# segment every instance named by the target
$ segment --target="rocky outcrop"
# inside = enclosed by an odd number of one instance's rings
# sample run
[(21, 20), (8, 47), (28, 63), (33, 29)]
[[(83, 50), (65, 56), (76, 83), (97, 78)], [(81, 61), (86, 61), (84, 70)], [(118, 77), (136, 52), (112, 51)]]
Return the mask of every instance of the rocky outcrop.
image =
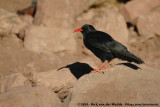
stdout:
[[(17, 38), (16, 35), (10, 35), (9, 37), (5, 37), (0, 39), (0, 51), (1, 49), (0, 57), (1, 61), (0, 66), (0, 72), (2, 76), (2, 77), (6, 75), (8, 75), (14, 73), (24, 71), (21, 69), (20, 71), (17, 69), (24, 68), (22, 69), (27, 68), (23, 66), (28, 66), (30, 68), (27, 64), (32, 63), (34, 59), (38, 59), (34, 53), (30, 52), (23, 48), (23, 44), (22, 41)], [(32, 69), (27, 69), (30, 70)]]
[(140, 0), (142, 1), (136, 0), (132, 0), (128, 2), (127, 2), (122, 9), (121, 12), (127, 22), (131, 22), (132, 24), (136, 24), (136, 22), (137, 18), (141, 16), (142, 15), (146, 14), (156, 7), (160, 5), (160, 1), (158, 0)]
[[(69, 66), (58, 71), (52, 70), (47, 72), (35, 73), (37, 72), (29, 73), (19, 73), (6, 77), (1, 83), (1, 90), (0, 99), (1, 105), (9, 104), (13, 104), (13, 100), (16, 98), (21, 100), (23, 103), (19, 102), (19, 101), (14, 104), (24, 104), (22, 105), (29, 104), (42, 104), (38, 101), (47, 95), (48, 100), (48, 104), (52, 104), (49, 99), (54, 97), (56, 95), (51, 95), (55, 92), (59, 99), (64, 102), (63, 106), (68, 105), (71, 107), (77, 107), (84, 104), (88, 104), (89, 106), (94, 105), (100, 104), (104, 104), (108, 103), (108, 104), (112, 105), (112, 103), (118, 103), (120, 102), (124, 107), (126, 103), (136, 104), (134, 103), (153, 104), (158, 104), (160, 97), (159, 93), (160, 83), (159, 81), (160, 75), (159, 69), (152, 68), (145, 65), (136, 65), (129, 63), (118, 63), (120, 64), (111, 65), (111, 67), (103, 71), (103, 74), (90, 72), (78, 78), (78, 82), (72, 74), (71, 75), (72, 70), (77, 70), (77, 75), (79, 71), (80, 73), (79, 67), (75, 65)], [(60, 106), (56, 99), (52, 101), (56, 106)], [(87, 70), (93, 70), (88, 67), (86, 67), (83, 72)], [(38, 96), (38, 99), (32, 101), (32, 99)], [(54, 92), (50, 93), (52, 89)], [(35, 94), (36, 91), (39, 94)], [(75, 75), (76, 72), (72, 73)], [(86, 64), (83, 68), (87, 66)], [(42, 89), (38, 87), (43, 87)]]
[(48, 89), (44, 87), (36, 87), (32, 88), (19, 88), (15, 90), (10, 91), (4, 94), (0, 94), (0, 106), (3, 107), (36, 107), (34, 106), (43, 107), (62, 107), (62, 103), (61, 102), (58, 98), (55, 93)]
[(25, 8), (31, 5), (31, 4), (33, 0), (22, 0), (24, 1), (18, 0), (10, 0), (12, 1), (1, 0), (0, 4), (0, 8), (2, 8), (8, 11), (13, 12), (17, 12), (17, 11)]
[(0, 93), (5, 93), (11, 90), (24, 87), (35, 87), (39, 86), (48, 88), (48, 89), (52, 90), (57, 93), (58, 97), (62, 100), (68, 96), (72, 91), (74, 86), (77, 81), (77, 79), (73, 76), (68, 68), (65, 68), (58, 71), (57, 70), (53, 70), (45, 72), (38, 73), (36, 72), (26, 72), (13, 74), (9, 76), (6, 77), (0, 81)]
[[(62, 0), (48, 0), (44, 1), (42, 0), (38, 0), (37, 9), (36, 16), (35, 14), (34, 24), (39, 26), (32, 26), (28, 29), (26, 31), (25, 36), (26, 34), (25, 43), (25, 47), (30, 50), (35, 52), (42, 53), (50, 53), (64, 51), (72, 52), (76, 50), (76, 42), (73, 36), (72, 35), (73, 29), (72, 27), (75, 19), (74, 18), (83, 11), (84, 7), (83, 4), (87, 1), (85, 0), (80, 1), (78, 0), (70, 0), (66, 1)], [(38, 40), (38, 44), (37, 42)]]
[(73, 88), (77, 81), (77, 79), (71, 74), (70, 70), (66, 68), (67, 69), (58, 70), (60, 71), (54, 70), (53, 70), (46, 72), (37, 73), (33, 73), (33, 81), (35, 82), (36, 86), (44, 86), (52, 90), (57, 93), (60, 99), (63, 99), (67, 97), (69, 93), (70, 94), (72, 92)]
[(15, 34), (17, 34), (20, 39), (24, 40), (25, 34), (26, 33), (24, 33), (26, 28), (30, 26), (33, 22), (33, 17), (28, 15), (24, 15), (23, 17), (19, 17), (16, 24), (14, 24), (11, 32)]
[(87, 0), (80, 0), (82, 1), (76, 0), (66, 0), (68, 1), (60, 0), (38, 0), (37, 9), (37, 11), (35, 17), (34, 23), (37, 25), (42, 25), (52, 27), (53, 29), (57, 27), (62, 28), (67, 28), (67, 29), (72, 26), (72, 25), (74, 21), (74, 17), (81, 13), (84, 9), (84, 5)]
[(53, 54), (55, 52), (67, 51), (72, 53), (76, 51), (76, 42), (74, 38), (73, 39), (72, 31), (71, 31), (67, 29), (59, 29), (58, 26), (55, 28), (39, 26), (31, 25), (33, 26), (27, 27), (29, 28), (25, 30), (25, 39), (24, 44), (25, 48), (26, 48), (31, 51), (38, 53)]
[(31, 73), (17, 73), (10, 75), (5, 77), (5, 78), (0, 81), (0, 93), (5, 93), (11, 90), (19, 88), (28, 87), (32, 87), (32, 83), (31, 83), (29, 78), (27, 78), (31, 76)]
[(17, 23), (18, 19), (19, 19), (17, 15), (14, 13), (9, 12), (3, 9), (0, 9), (0, 36), (6, 36), (10, 34), (13, 26)]
[[(112, 105), (112, 103), (120, 103), (124, 104), (121, 106), (126, 106), (125, 103), (134, 103), (132, 104), (139, 103), (152, 103), (154, 104), (160, 102), (160, 96), (159, 92), (160, 86), (160, 80), (159, 82), (160, 74), (159, 69), (155, 69), (144, 65), (139, 65), (140, 69), (135, 65), (133, 65), (128, 63), (124, 63), (121, 65), (115, 65), (108, 69), (104, 70), (104, 74), (96, 73), (91, 73), (80, 78), (72, 94), (71, 101), (69, 107), (78, 107), (83, 105), (84, 104), (88, 104), (89, 107), (90, 107), (97, 104), (105, 104), (107, 103)], [(90, 104), (92, 103), (93, 105)]]
[(157, 8), (147, 14), (143, 15), (142, 16), (138, 18), (137, 25), (138, 31), (140, 34), (141, 35), (145, 38), (147, 39), (152, 38), (156, 33), (156, 35), (160, 35), (160, 29), (159, 31), (160, 27), (160, 17), (159, 19), (160, 15), (160, 7)]
[[(0, 29), (0, 36), (7, 36), (13, 34), (18, 34), (21, 32), (19, 31), (24, 31), (25, 28), (31, 24), (32, 24), (33, 20), (34, 19), (30, 16), (27, 16), (27, 15), (22, 18), (18, 17), (18, 15), (16, 14), (3, 9), (0, 9), (0, 26), (1, 24)], [(22, 38), (24, 38), (23, 36)]]

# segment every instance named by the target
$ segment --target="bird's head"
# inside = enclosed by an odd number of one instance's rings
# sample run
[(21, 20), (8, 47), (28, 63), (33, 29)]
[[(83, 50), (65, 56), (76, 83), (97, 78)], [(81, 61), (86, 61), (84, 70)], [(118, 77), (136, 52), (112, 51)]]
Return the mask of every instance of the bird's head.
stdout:
[(80, 28), (76, 29), (74, 32), (82, 31), (80, 32), (83, 34), (84, 34), (88, 33), (92, 31), (95, 31), (96, 30), (92, 25), (86, 24), (84, 25)]

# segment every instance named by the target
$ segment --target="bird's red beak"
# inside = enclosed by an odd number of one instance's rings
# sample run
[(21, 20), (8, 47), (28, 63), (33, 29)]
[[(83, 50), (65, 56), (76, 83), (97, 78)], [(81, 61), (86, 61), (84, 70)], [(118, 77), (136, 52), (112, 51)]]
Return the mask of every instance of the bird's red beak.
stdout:
[(79, 29), (77, 29), (73, 32), (74, 34), (74, 32), (83, 31), (80, 27)]

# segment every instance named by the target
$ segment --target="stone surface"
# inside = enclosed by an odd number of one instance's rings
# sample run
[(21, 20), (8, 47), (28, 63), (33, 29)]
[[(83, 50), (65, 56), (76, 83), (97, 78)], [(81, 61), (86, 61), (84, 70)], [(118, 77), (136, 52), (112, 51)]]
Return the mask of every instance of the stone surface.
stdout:
[[(79, 107), (82, 103), (86, 103), (90, 104), (92, 103), (103, 104), (110, 103), (108, 104), (117, 103), (122, 103), (124, 107), (125, 107), (124, 103), (129, 103), (133, 104), (138, 103), (142, 104), (143, 103), (145, 104), (152, 103), (154, 104), (160, 102), (160, 95), (159, 91), (160, 87), (160, 80), (159, 82), (160, 76), (160, 70), (158, 69), (152, 68), (145, 65), (137, 65), (137, 66), (129, 64), (125, 64), (128, 66), (122, 65), (113, 65), (111, 68), (104, 70), (104, 74), (96, 73), (91, 73), (80, 78), (72, 94), (71, 101), (69, 107)], [(142, 69), (138, 69), (137, 67), (138, 66)], [(87, 106), (91, 107), (91, 105)], [(129, 66), (131, 67), (126, 67)]]
[(63, 99), (72, 91), (73, 87), (77, 81), (77, 80), (71, 73), (69, 69), (65, 68), (58, 71), (56, 70), (52, 70), (47, 72), (36, 73), (33, 73), (33, 82), (34, 80), (37, 86), (44, 86), (54, 91), (54, 92), (58, 93), (59, 98), (62, 99)]
[(28, 51), (23, 48), (23, 44), (22, 41), (17, 38), (16, 35), (9, 35), (11, 36), (7, 37), (0, 38), (0, 51), (1, 49), (0, 56), (1, 61), (0, 64), (0, 73), (1, 73), (0, 75), (3, 76), (11, 74), (17, 72), (21, 72), (16, 70), (19, 69), (21, 67), (23, 68), (27, 64), (32, 62), (36, 56), (34, 53)]
[(7, 36), (11, 34), (19, 34), (21, 30), (22, 31), (23, 29), (23, 32), (25, 28), (31, 24), (32, 24), (33, 20), (34, 19), (30, 16), (26, 16), (28, 15), (23, 16), (23, 18), (21, 18), (16, 14), (3, 9), (0, 9), (0, 26), (1, 24), (0, 29), (0, 36)]
[(131, 23), (135, 24), (136, 20), (136, 18), (140, 17), (140, 16), (145, 14), (151, 11), (151, 10), (159, 5), (160, 5), (160, 1), (158, 0), (141, 0), (141, 2), (138, 1), (140, 0), (132, 0), (128, 2), (127, 2), (123, 8), (122, 8), (121, 12), (127, 22), (131, 22)]
[(55, 93), (48, 89), (44, 87), (36, 87), (32, 88), (21, 88), (14, 90), (8, 92), (3, 94), (0, 94), (0, 106), (3, 107), (62, 107), (62, 104), (58, 98)]
[(60, 99), (63, 99), (68, 96), (69, 93), (72, 92), (73, 87), (77, 81), (77, 80), (70, 71), (69, 69), (65, 68), (58, 71), (57, 70), (53, 70), (45, 72), (29, 72), (17, 73), (7, 76), (0, 80), (0, 93), (4, 93), (14, 89), (16, 89), (20, 87), (30, 87), (34, 86), (35, 87), (39, 86), (46, 87), (52, 90), (57, 93)]
[(17, 23), (18, 19), (18, 16), (14, 13), (9, 12), (3, 9), (0, 9), (0, 26), (1, 24), (0, 29), (0, 36), (6, 36), (10, 34), (13, 26)]
[(73, 24), (74, 20), (74, 17), (81, 13), (82, 12), (84, 8), (84, 3), (88, 0), (80, 0), (82, 1), (76, 0), (45, 0), (46, 1), (42, 0), (38, 0), (36, 16), (35, 17), (35, 21), (34, 19), (35, 24), (41, 25), (41, 24), (45, 26), (57, 27), (61, 28), (59, 27), (69, 27)]
[(24, 1), (20, 0), (6, 0), (8, 1), (4, 0), (1, 0), (0, 3), (0, 8), (2, 8), (11, 12), (17, 12), (19, 10), (26, 8), (31, 5), (31, 4), (33, 0), (22, 0)]
[(138, 31), (140, 34), (141, 35), (147, 39), (148, 37), (148, 40), (150, 36), (152, 38), (155, 34), (160, 35), (160, 29), (159, 31), (160, 27), (160, 7), (156, 9), (147, 14), (143, 15), (138, 18), (137, 25)]
[(63, 51), (74, 52), (76, 49), (76, 42), (72, 35), (72, 32), (70, 30), (66, 29), (61, 29), (57, 28), (55, 29), (48, 27), (39, 26), (35, 26), (31, 25), (28, 29), (25, 30), (25, 37), (24, 46), (29, 50), (39, 53), (53, 54), (55, 52), (59, 52)]
[(28, 87), (31, 87), (32, 85), (33, 84), (29, 83), (29, 79), (27, 78), (27, 74), (26, 76), (21, 73), (16, 73), (5, 77), (4, 79), (0, 80), (0, 93), (4, 93), (11, 90), (22, 87), (26, 87), (24, 86)]
[(24, 15), (24, 16), (18, 18), (16, 24), (14, 24), (11, 32), (15, 34), (18, 34), (22, 37), (20, 38), (24, 38), (24, 32), (22, 35), (22, 30), (23, 32), (26, 28), (27, 27), (33, 23), (33, 17), (28, 15)]

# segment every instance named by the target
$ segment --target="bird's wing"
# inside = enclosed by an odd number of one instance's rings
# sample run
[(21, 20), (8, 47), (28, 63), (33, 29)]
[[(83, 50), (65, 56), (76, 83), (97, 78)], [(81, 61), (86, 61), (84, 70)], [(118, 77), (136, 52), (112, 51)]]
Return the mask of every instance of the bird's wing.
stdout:
[(114, 55), (116, 57), (123, 60), (126, 60), (130, 62), (134, 62), (139, 64), (144, 63), (142, 60), (130, 52), (129, 52), (125, 46), (120, 43), (116, 41), (114, 43), (114, 47), (113, 47), (110, 49), (111, 51)]
[(94, 31), (96, 32), (92, 32), (88, 33), (85, 40), (86, 40), (88, 44), (95, 48), (99, 49), (106, 52), (111, 52), (110, 49), (110, 47), (112, 47), (114, 41), (115, 41), (111, 36), (106, 33), (99, 31)]
[(116, 41), (115, 40), (112, 44), (112, 47), (110, 48), (112, 52), (117, 52), (115, 53), (123, 52), (127, 52), (128, 51), (127, 48), (128, 47), (126, 47), (120, 43)]

